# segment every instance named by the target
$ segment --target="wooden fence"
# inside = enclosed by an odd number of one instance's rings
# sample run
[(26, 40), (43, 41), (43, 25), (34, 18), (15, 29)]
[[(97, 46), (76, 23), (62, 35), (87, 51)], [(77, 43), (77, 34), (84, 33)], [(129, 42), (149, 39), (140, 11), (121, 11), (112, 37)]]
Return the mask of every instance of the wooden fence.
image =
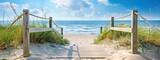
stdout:
[(124, 28), (114, 27), (114, 17), (111, 18), (111, 20), (110, 24), (111, 22), (110, 26), (110, 30), (114, 30), (118, 31), (129, 32), (131, 33), (131, 53), (133, 54), (137, 53), (137, 47), (138, 49), (137, 40), (137, 28), (138, 24), (137, 19), (138, 19), (138, 15), (134, 13), (138, 13), (138, 11), (136, 10), (132, 10), (131, 13), (131, 28)]
[[(23, 11), (23, 56), (26, 57), (30, 56), (29, 46), (30, 44), (30, 33), (36, 32), (40, 32), (53, 31), (57, 33), (58, 33), (53, 27), (52, 29), (52, 17), (49, 17), (49, 28), (29, 28), (29, 10), (25, 9)], [(61, 32), (62, 38), (63, 36), (63, 28), (61, 28)], [(59, 34), (60, 34), (60, 33), (59, 33)]]
[[(137, 52), (138, 47), (137, 42), (137, 29), (138, 23), (137, 18), (138, 20), (138, 14), (135, 14), (139, 12), (136, 10), (132, 10), (131, 13), (131, 28), (124, 28), (118, 27), (114, 27), (114, 22), (115, 18), (113, 17), (111, 17), (110, 26), (110, 30), (112, 30), (111, 33), (112, 31), (112, 35), (113, 34), (113, 30), (117, 31), (127, 32), (131, 33), (131, 52), (132, 54), (136, 54)], [(100, 27), (100, 33), (102, 33), (102, 27)], [(126, 17), (126, 16), (125, 15), (125, 17)], [(124, 18), (124, 17), (123, 16), (123, 18)], [(118, 19), (119, 19), (119, 18), (118, 17)]]
[[(29, 38), (30, 33), (37, 32), (53, 31), (57, 31), (56, 30), (52, 28), (52, 17), (49, 17), (49, 28), (29, 28), (29, 10), (25, 9), (23, 11), (23, 56), (25, 57), (30, 56), (29, 46), (30, 44), (30, 36)], [(114, 27), (114, 17), (111, 17), (111, 20), (110, 24), (111, 22), (110, 26), (110, 30), (114, 30), (118, 31), (129, 32), (131, 33), (131, 53), (135, 54), (136, 52), (137, 54), (137, 47), (138, 49), (137, 40), (137, 25), (138, 27), (137, 21), (138, 15), (134, 13), (138, 13), (138, 11), (136, 10), (132, 10), (131, 15), (131, 28), (124, 28)], [(63, 28), (61, 28), (61, 35), (63, 35)], [(99, 29), (101, 30), (100, 33), (102, 33), (102, 27)]]

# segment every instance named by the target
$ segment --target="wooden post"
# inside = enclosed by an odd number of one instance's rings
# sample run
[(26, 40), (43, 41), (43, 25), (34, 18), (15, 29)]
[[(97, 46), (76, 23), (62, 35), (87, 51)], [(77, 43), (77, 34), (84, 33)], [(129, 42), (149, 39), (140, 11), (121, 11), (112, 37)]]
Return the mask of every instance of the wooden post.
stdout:
[(49, 28), (52, 28), (52, 17), (49, 17)]
[(63, 28), (61, 26), (61, 33), (63, 39)]
[(103, 27), (100, 27), (100, 35), (102, 33)]
[(110, 27), (114, 27), (114, 17), (111, 17), (111, 22), (109, 23), (111, 23)]
[(136, 10), (132, 10), (131, 13), (131, 20), (132, 18), (131, 22), (131, 26), (132, 30), (131, 35), (131, 52), (132, 54), (136, 54), (137, 52), (138, 47), (137, 42), (137, 30), (138, 22), (137, 24), (138, 15), (134, 13), (138, 13), (138, 11)]
[(25, 9), (23, 11), (23, 56), (26, 57), (30, 56), (29, 47), (29, 43), (30, 42), (29, 38), (30, 40), (29, 35), (29, 10)]
[[(110, 26), (110, 27), (114, 27), (114, 17), (111, 17)], [(111, 30), (112, 36), (111, 40), (112, 38), (113, 40), (113, 33), (114, 35), (113, 30)]]

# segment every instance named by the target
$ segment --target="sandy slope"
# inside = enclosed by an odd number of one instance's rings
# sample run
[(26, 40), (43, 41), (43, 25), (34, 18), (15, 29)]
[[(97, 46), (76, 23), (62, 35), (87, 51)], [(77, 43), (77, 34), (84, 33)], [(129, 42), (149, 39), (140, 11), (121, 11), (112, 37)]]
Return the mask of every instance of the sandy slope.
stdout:
[[(0, 51), (1, 52), (0, 54), (0, 58), (16, 59), (21, 60), (66, 60), (66, 59), (68, 60), (68, 58), (65, 58), (67, 54), (66, 54), (69, 50), (70, 47), (69, 46), (73, 44), (75, 44), (83, 46), (89, 45), (93, 45), (93, 42), (96, 37), (96, 35), (79, 34), (65, 34), (64, 37), (65, 38), (69, 39), (70, 43), (71, 44), (66, 46), (58, 45), (54, 45), (57, 47), (53, 47), (54, 44), (47, 43), (45, 44), (31, 44), (30, 47), (31, 49), (30, 50), (32, 55), (30, 57), (26, 58), (22, 57), (22, 53), (23, 51), (21, 47), (18, 48), (20, 49), (14, 49), (12, 48), (6, 51)], [(105, 60), (157, 60), (159, 59), (158, 55), (157, 55), (150, 53), (146, 53), (146, 55), (140, 53), (138, 54), (130, 54), (130, 50), (129, 50), (125, 48), (121, 48), (121, 49), (116, 46), (117, 43), (116, 42), (114, 43), (103, 43), (98, 45), (99, 47), (103, 47), (105, 49), (106, 53), (107, 54), (106, 59), (102, 59)], [(14, 53), (9, 53), (9, 51), (14, 51)], [(55, 56), (60, 56), (59, 58), (55, 58)], [(82, 59), (85, 60), (90, 60), (88, 59)], [(71, 60), (73, 59), (74, 60), (74, 58), (71, 58)], [(95, 60), (97, 60), (96, 58)], [(149, 55), (150, 54), (152, 55)]]
[(137, 54), (131, 54), (131, 51), (128, 45), (128, 47), (118, 47), (117, 43), (118, 45), (118, 42), (114, 41), (109, 42), (107, 41), (102, 41), (104, 42), (100, 44), (98, 44), (106, 50), (106, 52), (109, 52), (107, 53), (111, 55), (109, 57), (108, 55), (108, 60), (160, 60), (160, 54), (156, 54), (160, 52), (159, 50), (159, 52), (155, 52), (156, 49), (158, 49), (154, 47), (149, 50), (147, 49), (146, 48), (145, 53), (142, 53), (142, 51), (139, 47), (138, 52)]
[[(105, 60), (160, 60), (159, 56), (160, 56), (160, 55), (155, 54), (155, 53), (148, 51), (146, 51), (148, 52), (144, 54), (140, 52), (142, 51), (139, 49), (139, 53), (137, 54), (132, 54), (130, 53), (130, 49), (129, 49), (125, 47), (117, 47), (117, 42), (115, 41), (111, 42), (113, 43), (109, 42), (103, 43), (102, 44), (98, 44), (99, 46), (104, 48), (107, 53), (106, 53), (108, 56), (107, 55)], [(96, 37), (96, 35), (88, 35), (84, 34), (86, 35), (82, 34), (68, 34), (64, 35), (66, 38), (70, 40), (71, 44), (74, 44), (75, 43), (79, 45), (93, 45), (93, 42)]]

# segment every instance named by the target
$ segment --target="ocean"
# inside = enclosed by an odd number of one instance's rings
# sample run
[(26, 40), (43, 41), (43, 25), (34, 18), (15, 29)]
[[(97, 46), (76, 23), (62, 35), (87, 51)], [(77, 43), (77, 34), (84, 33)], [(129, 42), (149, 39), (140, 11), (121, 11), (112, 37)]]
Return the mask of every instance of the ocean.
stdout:
[[(104, 27), (107, 23), (108, 25), (109, 20), (54, 20), (54, 21), (59, 27), (63, 27), (64, 33), (65, 34), (93, 34), (97, 35), (100, 34), (100, 27)], [(131, 25), (131, 21), (129, 20), (115, 20), (115, 25), (120, 24), (124, 24), (129, 26)], [(138, 20), (138, 26), (141, 27), (151, 27), (144, 21), (140, 20), (139, 22)], [(160, 20), (149, 20), (149, 22), (155, 26), (160, 27)], [(49, 24), (47, 20), (42, 20), (40, 21), (33, 21), (35, 22), (33, 23), (38, 24), (42, 22), (46, 24), (48, 27), (49, 25)], [(1, 21), (0, 22), (1, 22), (0, 25), (4, 24), (2, 25), (7, 25), (11, 23), (11, 21), (3, 21), (5, 22)], [(34, 22), (32, 21), (30, 21), (30, 25), (31, 24)], [(53, 26), (54, 27), (55, 27), (54, 23)]]

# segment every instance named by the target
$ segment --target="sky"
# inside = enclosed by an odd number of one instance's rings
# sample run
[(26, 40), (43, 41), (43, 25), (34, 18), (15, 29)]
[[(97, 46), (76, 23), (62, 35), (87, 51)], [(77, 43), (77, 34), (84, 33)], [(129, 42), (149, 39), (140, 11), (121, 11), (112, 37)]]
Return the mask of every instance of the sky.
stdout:
[[(5, 20), (12, 19), (16, 16), (12, 10), (10, 6), (10, 2), (13, 5), (16, 11), (19, 15), (22, 13), (23, 9), (29, 9), (30, 13), (40, 16), (43, 16), (44, 18), (44, 13), (45, 13), (47, 17), (53, 17), (54, 20), (108, 20), (112, 17), (117, 17), (117, 18), (121, 16), (126, 15), (132, 12), (130, 11), (133, 10), (138, 10), (138, 13), (142, 15), (148, 19), (153, 20), (160, 20), (160, 0), (0, 0), (0, 17), (1, 21), (3, 18), (3, 14)], [(132, 18), (130, 17), (126, 17), (128, 18), (124, 18), (121, 20), (129, 20)], [(42, 7), (44, 12), (43, 14), (42, 9)], [(35, 19), (37, 18), (32, 18)]]

